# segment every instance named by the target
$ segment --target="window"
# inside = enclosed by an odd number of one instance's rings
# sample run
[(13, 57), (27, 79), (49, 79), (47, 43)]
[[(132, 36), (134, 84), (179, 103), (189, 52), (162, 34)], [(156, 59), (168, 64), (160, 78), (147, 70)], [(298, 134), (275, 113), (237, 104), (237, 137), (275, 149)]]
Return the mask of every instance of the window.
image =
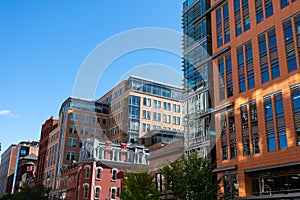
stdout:
[(145, 132), (150, 131), (150, 124), (142, 123), (142, 131)]
[(77, 141), (77, 139), (75, 138), (68, 138), (67, 145), (69, 147), (76, 147)]
[(70, 113), (70, 121), (78, 121), (79, 115), (78, 113)]
[(169, 115), (163, 114), (163, 122), (166, 123), (170, 123), (170, 120), (171, 116)]
[(89, 123), (90, 119), (90, 116), (88, 115), (82, 115), (82, 123)]
[(69, 133), (72, 134), (77, 134), (78, 132), (77, 131), (77, 127), (74, 125), (69, 125)]
[(90, 173), (91, 167), (88, 165), (86, 165), (84, 169), (85, 169), (85, 171), (84, 178), (87, 179), (90, 177)]
[(101, 119), (99, 118), (101, 117), (93, 117), (92, 120), (92, 124), (100, 124)]
[(284, 8), (289, 5), (289, 0), (280, 0), (281, 6), (281, 8)]
[(224, 74), (224, 58), (222, 57), (218, 59), (219, 76), (219, 97), (220, 101), (225, 99), (225, 95), (224, 82), (225, 75)]
[(154, 108), (156, 108), (160, 109), (161, 107), (161, 101), (157, 100), (153, 100), (153, 104)]
[(153, 120), (156, 121), (160, 121), (161, 119), (161, 113), (153, 112)]
[(163, 109), (169, 111), (171, 110), (171, 104), (167, 102), (163, 102)]
[(143, 119), (147, 119), (150, 120), (150, 118), (151, 112), (149, 111), (143, 110), (143, 117), (142, 115)]
[[(285, 126), (284, 111), (281, 92), (278, 92), (271, 95), (264, 97), (265, 115), (266, 130), (268, 143), (268, 151), (273, 151), (277, 149), (276, 137), (276, 133), (277, 135), (278, 141), (278, 145), (279, 149), (287, 148), (287, 142)], [(275, 125), (276, 125), (277, 131), (277, 133), (275, 131), (274, 126)], [(275, 113), (275, 115), (273, 115), (273, 110)], [(274, 124), (274, 120), (275, 118), (275, 122)]]
[[(238, 47), (237, 48), (238, 71), (239, 79), (239, 88), (240, 92), (243, 92), (247, 90), (247, 86), (249, 90), (255, 87), (254, 70), (253, 65), (253, 61), (252, 50), (251, 41), (249, 41), (244, 44)], [(244, 60), (244, 54), (246, 58), (246, 63)], [(248, 83), (248, 85), (246, 85), (246, 84), (246, 79)]]
[(283, 23), (284, 31), (285, 43), (286, 51), (287, 63), (288, 67), (288, 71), (291, 72), (297, 69), (297, 65), (295, 51), (294, 44), (293, 33), (291, 19), (288, 20)]
[(180, 125), (180, 117), (173, 116), (173, 124)]
[(256, 12), (256, 18), (257, 24), (263, 21), (264, 20), (264, 16), (263, 9), (262, 0), (255, 0)]
[(111, 190), (111, 200), (115, 200), (116, 199), (117, 189), (118, 188), (112, 187)]
[(242, 135), (243, 153), (244, 156), (246, 156), (250, 155), (250, 143), (249, 134), (248, 130), (249, 130), (248, 116), (247, 105), (241, 105), (240, 109), (241, 117)]
[(112, 181), (116, 181), (117, 179), (117, 177), (118, 169), (114, 168), (112, 170)]
[(97, 168), (96, 169), (96, 179), (101, 180), (102, 176), (102, 174), (103, 168), (99, 167)]
[(299, 147), (300, 145), (300, 84), (296, 84), (298, 85), (291, 86), (291, 97), (293, 109), (294, 125), (296, 136), (295, 134), (296, 139), (296, 143)]
[(96, 186), (95, 189), (95, 198), (98, 199), (100, 198), (100, 193), (101, 187), (100, 186)]
[(143, 105), (146, 106), (151, 107), (151, 99), (149, 98), (143, 98)]
[[(241, 35), (244, 29), (244, 32), (250, 29), (250, 22), (249, 11), (248, 0), (242, 0), (242, 13), (240, 9), (241, 4), (240, 0), (234, 0), (234, 14), (235, 18), (236, 36), (237, 36)], [(242, 26), (242, 22), (243, 24), (243, 29)]]
[(265, 0), (265, 4), (266, 14), (266, 18), (267, 18), (273, 15), (273, 9), (272, 0)]
[(66, 152), (66, 160), (71, 160), (69, 161), (75, 160), (75, 152)]
[[(269, 71), (271, 71), (272, 80), (280, 76), (280, 69), (278, 60), (277, 49), (276, 39), (275, 28), (273, 27), (265, 33), (259, 35), (258, 38), (259, 43), (260, 59), (261, 73), (262, 79), (262, 83), (267, 83), (270, 79)], [(269, 45), (267, 49), (266, 40), (266, 34), (268, 37), (268, 39)], [(269, 53), (269, 59), (268, 56), (267, 56)]]
[(176, 104), (173, 104), (173, 112), (181, 113), (180, 112), (180, 105)]
[(88, 184), (84, 184), (83, 187), (83, 198), (86, 199), (88, 198), (88, 194), (89, 186)]
[(88, 132), (89, 128), (87, 127), (80, 127), (80, 134), (83, 135), (88, 135)]

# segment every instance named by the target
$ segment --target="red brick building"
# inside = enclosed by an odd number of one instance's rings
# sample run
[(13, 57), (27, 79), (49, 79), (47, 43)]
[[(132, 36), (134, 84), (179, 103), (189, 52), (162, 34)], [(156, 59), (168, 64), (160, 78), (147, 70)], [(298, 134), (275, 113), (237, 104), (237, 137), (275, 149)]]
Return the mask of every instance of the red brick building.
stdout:
[(38, 157), (37, 163), (36, 180), (35, 182), (38, 183), (44, 183), (45, 177), (45, 173), (44, 175), (45, 170), (47, 154), (48, 144), (49, 137), (49, 133), (58, 126), (58, 120), (55, 120), (52, 115), (42, 126), (40, 138), (39, 143), (40, 143)]
[(119, 200), (122, 187), (122, 181), (124, 177), (124, 173), (128, 170), (133, 170), (137, 167), (148, 165), (145, 156), (149, 154), (144, 147), (140, 145), (134, 145), (128, 146), (125, 144), (112, 144), (109, 140), (106, 143), (96, 140), (88, 140), (84, 141), (84, 146), (80, 153), (80, 158), (78, 163), (72, 163), (71, 165), (65, 166), (61, 169), (60, 188), (60, 198), (65, 199), (77, 199), (82, 200), (86, 199), (115, 200)]

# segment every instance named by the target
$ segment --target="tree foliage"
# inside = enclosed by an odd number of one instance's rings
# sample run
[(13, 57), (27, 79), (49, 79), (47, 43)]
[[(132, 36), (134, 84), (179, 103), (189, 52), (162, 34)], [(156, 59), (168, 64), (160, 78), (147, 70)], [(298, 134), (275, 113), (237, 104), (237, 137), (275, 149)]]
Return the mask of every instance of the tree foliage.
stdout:
[(145, 172), (141, 173), (126, 173), (126, 177), (124, 181), (125, 185), (121, 195), (122, 200), (158, 200), (160, 195), (153, 180), (154, 178), (152, 175)]
[(165, 179), (165, 187), (169, 190), (171, 190), (176, 197), (181, 199), (192, 200), (206, 200), (217, 199), (217, 192), (219, 188), (219, 184), (221, 179), (218, 180), (213, 172), (216, 166), (212, 163), (210, 159), (206, 158), (198, 158), (196, 154), (192, 154), (186, 159), (178, 160), (168, 166), (163, 168), (162, 173)]
[(22, 191), (13, 194), (9, 194), (2, 197), (1, 200), (47, 200), (49, 191), (42, 185), (41, 186), (40, 184), (33, 187), (30, 187), (26, 185), (20, 190)]

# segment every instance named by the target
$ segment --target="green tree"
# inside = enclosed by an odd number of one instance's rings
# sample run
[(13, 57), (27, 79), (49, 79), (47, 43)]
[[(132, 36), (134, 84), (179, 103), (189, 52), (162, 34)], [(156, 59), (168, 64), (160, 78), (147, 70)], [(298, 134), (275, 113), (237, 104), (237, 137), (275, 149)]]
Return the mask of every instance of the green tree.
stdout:
[(186, 159), (178, 160), (168, 166), (164, 167), (162, 173), (165, 179), (165, 187), (169, 190), (171, 190), (176, 197), (181, 199), (190, 200), (210, 200), (217, 199), (217, 193), (221, 179), (218, 180), (213, 172), (216, 166), (212, 163), (210, 159), (206, 158), (198, 158), (196, 154), (192, 154)]
[(24, 185), (21, 190), (20, 192), (17, 192), (12, 195), (13, 194), (6, 195), (1, 198), (1, 200), (47, 200), (48, 198), (48, 196), (49, 190), (45, 189), (45, 187), (44, 186), (39, 184), (40, 185), (38, 185), (31, 187)]
[(149, 174), (145, 172), (141, 173), (126, 173), (126, 176), (124, 180), (125, 185), (121, 195), (122, 200), (158, 200), (160, 195), (159, 191), (158, 191), (154, 182), (153, 181), (154, 177), (150, 174)]

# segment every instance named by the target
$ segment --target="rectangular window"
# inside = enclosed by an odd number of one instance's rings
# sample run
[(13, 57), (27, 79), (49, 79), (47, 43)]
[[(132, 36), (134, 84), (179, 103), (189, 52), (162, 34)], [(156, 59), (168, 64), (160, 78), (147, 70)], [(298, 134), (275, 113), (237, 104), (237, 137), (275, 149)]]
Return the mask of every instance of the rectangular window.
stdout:
[(171, 110), (171, 104), (167, 102), (163, 102), (163, 109), (169, 111)]
[(176, 104), (173, 104), (173, 112), (180, 113), (180, 105)]
[(262, 0), (255, 0), (256, 12), (256, 20), (257, 24), (258, 24), (264, 20), (264, 16), (263, 9)]
[(161, 101), (157, 100), (153, 100), (153, 104), (154, 108), (156, 108), (160, 109), (161, 107)]
[(284, 30), (284, 36), (285, 40), (286, 54), (287, 59), (288, 71), (291, 72), (297, 69), (297, 65), (295, 51), (294, 44), (293, 33), (291, 20), (289, 18), (289, 20), (284, 22), (283, 24)]
[(272, 0), (265, 0), (265, 6), (266, 14), (266, 18), (267, 18), (273, 15), (273, 9)]
[(225, 79), (224, 72), (224, 60), (223, 62), (224, 58), (222, 57), (218, 59), (219, 71), (219, 95), (220, 101), (225, 99), (225, 95), (224, 80)]
[[(278, 145), (279, 149), (287, 148), (287, 141), (285, 127), (284, 111), (281, 92), (280, 92), (264, 97), (265, 115), (266, 130), (268, 143), (268, 151), (273, 151), (277, 149), (276, 136), (277, 134), (278, 141)], [(277, 133), (275, 132), (274, 125), (274, 118), (276, 123)], [(275, 115), (274, 117), (273, 113), (274, 111)]]
[(227, 94), (227, 98), (231, 97), (232, 95), (233, 97), (233, 91), (232, 74), (232, 68), (231, 55), (229, 52), (226, 56), (225, 54), (226, 70), (226, 80)]
[(284, 8), (289, 5), (289, 0), (280, 0), (281, 6), (281, 8)]
[[(258, 37), (260, 56), (260, 63), (261, 69), (262, 83), (266, 83), (270, 80), (270, 76), (269, 71), (271, 71), (272, 80), (273, 79), (280, 77), (280, 65), (279, 67), (276, 38), (275, 28), (274, 27), (272, 28), (266, 32), (259, 35)], [(268, 46), (267, 48), (266, 39), (266, 34), (268, 38)], [(269, 59), (268, 57), (269, 54)]]
[(226, 112), (224, 112), (220, 114), (220, 121), (221, 137), (222, 154), (222, 160), (227, 160), (228, 158), (228, 142), (227, 125), (226, 116)]
[(291, 86), (291, 97), (293, 109), (294, 125), (295, 131), (296, 143), (299, 147), (300, 145), (300, 84), (296, 84), (298, 85)]
[(151, 99), (149, 98), (145, 98), (144, 96), (143, 101), (143, 105), (146, 106), (151, 107)]
[(150, 118), (151, 112), (149, 111), (143, 110), (143, 117), (142, 115), (143, 119), (147, 119), (150, 120)]
[(242, 135), (243, 153), (244, 156), (246, 156), (250, 155), (250, 146), (249, 131), (248, 116), (247, 105), (243, 105), (240, 107), (241, 117)]

